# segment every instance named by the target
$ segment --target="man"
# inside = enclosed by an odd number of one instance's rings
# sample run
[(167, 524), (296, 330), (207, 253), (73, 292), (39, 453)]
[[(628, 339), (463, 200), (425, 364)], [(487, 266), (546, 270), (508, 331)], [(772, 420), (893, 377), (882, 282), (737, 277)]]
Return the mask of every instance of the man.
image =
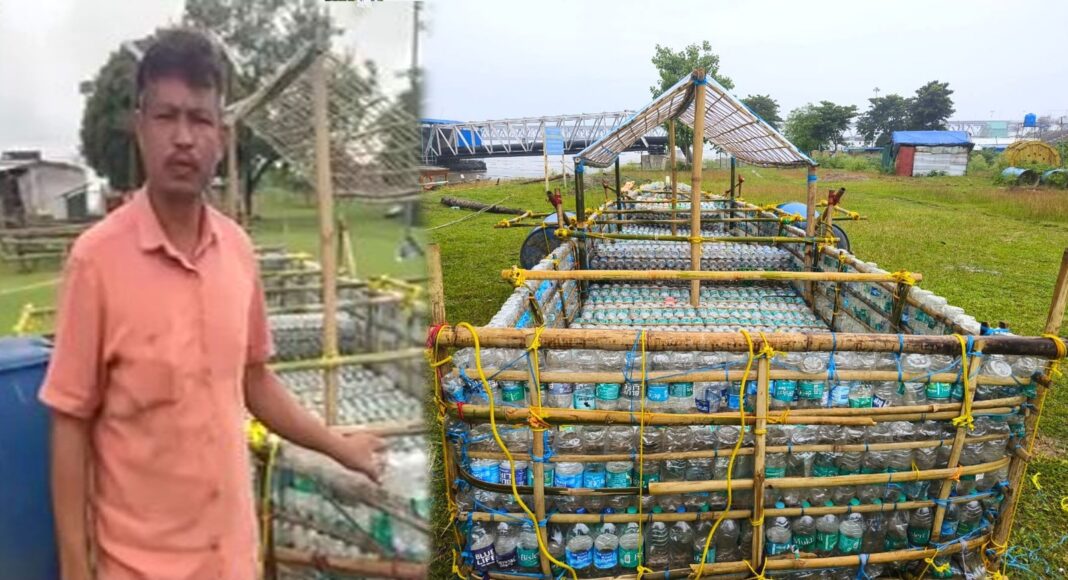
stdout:
[[(257, 541), (248, 456), (243, 427), (246, 409), (274, 431), (297, 444), (326, 454), (345, 466), (377, 479), (381, 440), (367, 434), (340, 438), (298, 405), (267, 367), (271, 344), (255, 256), (249, 239), (237, 225), (204, 203), (204, 192), (221, 158), (227, 130), (221, 122), (223, 67), (213, 44), (195, 31), (175, 30), (162, 32), (141, 61), (137, 74), (136, 131), (146, 176), (145, 186), (133, 199), (80, 237), (69, 255), (58, 309), (57, 342), (40, 399), (52, 409), (52, 486), (63, 580), (91, 579), (90, 552), (94, 553), (98, 580), (150, 579), (155, 580), (253, 580), (257, 575)], [(92, 514), (93, 533), (88, 531), (87, 512)]]

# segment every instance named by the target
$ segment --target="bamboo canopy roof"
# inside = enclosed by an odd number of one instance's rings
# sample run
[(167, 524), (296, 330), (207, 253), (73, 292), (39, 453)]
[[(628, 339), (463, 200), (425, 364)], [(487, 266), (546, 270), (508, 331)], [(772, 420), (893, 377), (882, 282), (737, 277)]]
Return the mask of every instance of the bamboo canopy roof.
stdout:
[(816, 166), (816, 162), (803, 153), (783, 135), (752, 111), (708, 74), (701, 80), (688, 75), (617, 128), (579, 153), (575, 158), (586, 165), (602, 168), (612, 164), (620, 154), (654, 128), (675, 119), (693, 128), (695, 117), (694, 88), (697, 83), (705, 83), (708, 92), (703, 113), (705, 124), (704, 140), (743, 161), (754, 165), (777, 167)]

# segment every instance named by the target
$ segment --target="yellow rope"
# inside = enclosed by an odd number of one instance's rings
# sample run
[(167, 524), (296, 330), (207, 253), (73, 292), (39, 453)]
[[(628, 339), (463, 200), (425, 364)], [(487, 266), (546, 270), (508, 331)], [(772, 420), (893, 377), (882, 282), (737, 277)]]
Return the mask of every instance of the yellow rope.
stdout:
[[(452, 495), (450, 484), (451, 479), (450, 470), (450, 463), (446, 458), (446, 452), (448, 445), (445, 420), (447, 408), (440, 395), (441, 391), (441, 386), (438, 372), (432, 372), (434, 385), (433, 395), (437, 409), (440, 428), (442, 462), (445, 470), (445, 482), (444, 486), (447, 506), (449, 511), (447, 527), (452, 529), (458, 546), (462, 540), (459, 531), (454, 525), (459, 514), (459, 508)], [(451, 360), (451, 355), (440, 361), (433, 360), (440, 348), (440, 331), (434, 337), (433, 351), (431, 358), (430, 366), (434, 368), (442, 365)], [(460, 579), (467, 579), (459, 566), (459, 557), (454, 547), (452, 553), (453, 558), (451, 572)]]
[[(739, 390), (739, 433), (729, 459), (726, 477), (726, 487), (727, 499), (725, 507), (709, 530), (695, 575), (695, 580), (700, 580), (704, 571), (705, 562), (715, 532), (726, 517), (731, 508), (733, 499), (731, 484), (734, 464), (739, 451), (744, 439), (745, 423), (745, 408), (744, 401), (745, 389), (755, 356), (752, 338), (746, 330), (740, 328), (740, 332), (746, 340), (748, 347), (748, 358)], [(763, 576), (762, 571), (759, 577)]]
[[(753, 574), (752, 580), (766, 580), (765, 572), (767, 563), (767, 561), (764, 562), (759, 572), (753, 567), (749, 560), (742, 560)], [(700, 573), (698, 573), (697, 578), (700, 578)]]
[(565, 227), (561, 227), (554, 230), (554, 235), (561, 240), (565, 240), (569, 238), (571, 233), (569, 229)]
[(970, 374), (968, 356), (966, 342), (965, 338), (958, 334), (954, 334), (961, 346), (962, 357), (961, 366), (961, 374), (963, 385), (963, 392), (962, 414), (952, 420), (953, 426), (960, 427), (965, 426), (969, 431), (974, 430), (974, 418), (972, 414), (972, 402), (973, 396), (972, 391), (969, 386)]
[(1041, 474), (1041, 472), (1036, 472), (1030, 476), (1031, 482), (1035, 489), (1041, 491), (1043, 486), (1039, 483), (1039, 477)]
[(511, 271), (509, 275), (509, 281), (517, 288), (523, 285), (526, 281), (526, 270), (521, 269), (517, 266), (513, 266)]
[(535, 329), (535, 333), (527, 350), (531, 353), (532, 359), (533, 389), (536, 400), (535, 405), (529, 409), (528, 422), (533, 433), (541, 433), (551, 426), (547, 421), (542, 414), (543, 410), (542, 406), (539, 356), (540, 342), (541, 335), (545, 328), (544, 326), (540, 326)]
[[(512, 494), (517, 503), (537, 527), (541, 527), (536, 516), (525, 503), (519, 493), (517, 487), (515, 461), (507, 446), (501, 438), (497, 428), (495, 416), (495, 406), (493, 391), (488, 382), (482, 366), (480, 344), (476, 329), (469, 323), (463, 322), (456, 325), (467, 330), (471, 333), (474, 345), (474, 358), (479, 379), (487, 396), (491, 429), (494, 439), (509, 463)], [(566, 564), (555, 559), (546, 547), (541, 532), (536, 535), (541, 552), (553, 563), (559, 567), (569, 571), (573, 580), (577, 580), (578, 576), (574, 569)]]
[(896, 282), (900, 283), (905, 284), (909, 286), (913, 286), (917, 283), (915, 279), (911, 273), (905, 270), (900, 270), (892, 273), (891, 275)]
[(1054, 342), (1057, 350), (1056, 358), (1050, 361), (1050, 378), (1053, 379), (1063, 376), (1063, 373), (1060, 369), (1061, 362), (1068, 356), (1068, 347), (1063, 340), (1055, 334), (1046, 333), (1041, 336), (1049, 339)]
[(950, 565), (948, 561), (941, 564), (936, 564), (934, 557), (930, 557), (923, 560), (928, 564), (920, 575), (921, 578), (924, 577), (928, 569), (933, 569), (933, 571), (939, 574), (944, 574), (950, 570)]

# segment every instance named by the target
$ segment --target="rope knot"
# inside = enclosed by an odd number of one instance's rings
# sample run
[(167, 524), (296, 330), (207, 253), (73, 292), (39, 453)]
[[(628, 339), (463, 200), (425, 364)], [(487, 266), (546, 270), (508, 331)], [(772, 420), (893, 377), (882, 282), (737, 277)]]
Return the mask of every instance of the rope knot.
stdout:
[(561, 240), (565, 240), (569, 238), (571, 233), (569, 229), (565, 227), (561, 227), (554, 230), (554, 235)]
[(900, 270), (890, 274), (896, 282), (910, 286), (914, 286), (916, 282), (915, 278), (913, 277), (911, 273), (905, 270)]
[(517, 288), (521, 286), (525, 283), (526, 279), (526, 272), (517, 266), (513, 266), (509, 275), (509, 280)]

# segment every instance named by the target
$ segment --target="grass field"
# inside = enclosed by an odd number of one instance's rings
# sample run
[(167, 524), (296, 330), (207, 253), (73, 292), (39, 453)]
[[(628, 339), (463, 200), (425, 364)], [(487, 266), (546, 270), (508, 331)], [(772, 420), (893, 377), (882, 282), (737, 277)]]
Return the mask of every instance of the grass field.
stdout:
[[(820, 172), (820, 192), (839, 187), (848, 188), (842, 205), (871, 219), (843, 224), (858, 256), (891, 271), (904, 268), (924, 274), (923, 287), (942, 295), (980, 320), (1005, 321), (1019, 334), (1041, 333), (1062, 253), (1068, 246), (1068, 192), (1048, 190), (1012, 190), (992, 185), (990, 176), (911, 178), (827, 170)], [(1039, 473), (1040, 491), (1029, 482), (1016, 521), (1013, 553), (1039, 549), (1034, 555), (1017, 560), (1031, 572), (1010, 568), (1011, 577), (1064, 577), (1068, 568), (1068, 514), (1059, 503), (1068, 493), (1068, 383), (1062, 378), (1046, 404), (1036, 459), (1028, 473)], [(513, 289), (499, 278), (499, 270), (518, 264), (518, 250), (530, 228), (492, 229), (503, 216), (485, 213), (460, 223), (428, 232), (429, 240), (441, 245), (448, 321), (485, 324)], [(774, 170), (746, 167), (739, 169), (745, 179), (744, 198), (758, 204), (805, 199), (804, 170)], [(446, 190), (449, 195), (536, 211), (548, 211), (541, 185), (503, 184), (499, 186), (462, 186)], [(424, 215), (430, 227), (440, 226), (471, 213), (442, 206), (437, 194), (426, 201)], [(730, 184), (727, 171), (713, 170), (705, 172), (704, 190), (724, 189)], [(604, 199), (597, 174), (587, 178), (587, 206), (594, 206)], [(663, 179), (663, 173), (645, 173), (624, 167), (624, 179)], [(440, 560), (437, 572), (448, 573), (444, 555)], [(687, 173), (680, 171), (680, 181), (689, 181)]]
[[(352, 235), (358, 270), (360, 277), (385, 274), (403, 277), (420, 277), (425, 275), (425, 264), (422, 258), (399, 261), (395, 258), (397, 248), (404, 235), (403, 227), (399, 221), (385, 217), (386, 206), (364, 205), (346, 201), (336, 203), (337, 214), (345, 219)], [(257, 244), (270, 245), (284, 245), (288, 250), (318, 255), (318, 219), (314, 202), (275, 187), (267, 187), (256, 197), (258, 218), (252, 225), (252, 236)], [(44, 264), (35, 271), (28, 273), (20, 272), (14, 267), (0, 265), (0, 336), (10, 333), (24, 304), (31, 303), (37, 306), (49, 306), (54, 304), (59, 275), (59, 264)], [(422, 231), (416, 231), (417, 238), (422, 238)]]

